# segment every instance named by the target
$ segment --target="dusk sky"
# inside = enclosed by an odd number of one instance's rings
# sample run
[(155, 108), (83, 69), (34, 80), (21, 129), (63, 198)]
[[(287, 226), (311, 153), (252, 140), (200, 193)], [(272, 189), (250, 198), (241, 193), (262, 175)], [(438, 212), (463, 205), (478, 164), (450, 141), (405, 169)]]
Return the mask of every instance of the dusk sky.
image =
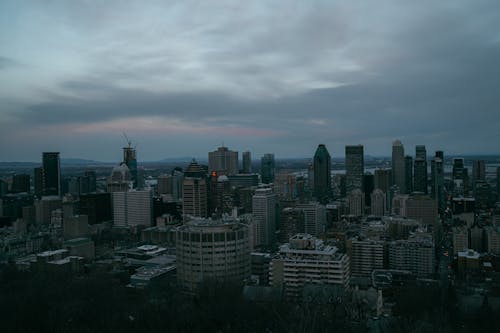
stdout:
[(0, 5), (0, 161), (40, 161), (42, 151), (60, 151), (62, 158), (83, 158), (104, 161), (120, 161), (124, 144), (123, 131), (137, 144), (138, 160), (149, 161), (181, 156), (204, 157), (222, 143), (235, 151), (251, 150), (254, 159), (272, 151), (278, 157), (311, 157), (319, 143), (325, 143), (333, 157), (343, 157), (345, 144), (363, 144), (368, 155), (390, 156), (392, 141), (399, 138), (405, 146), (406, 153), (414, 155), (415, 144), (425, 144), (429, 155), (437, 149), (445, 150), (445, 154), (500, 153), (500, 1), (185, 1), (17, 1), (1, 0)]

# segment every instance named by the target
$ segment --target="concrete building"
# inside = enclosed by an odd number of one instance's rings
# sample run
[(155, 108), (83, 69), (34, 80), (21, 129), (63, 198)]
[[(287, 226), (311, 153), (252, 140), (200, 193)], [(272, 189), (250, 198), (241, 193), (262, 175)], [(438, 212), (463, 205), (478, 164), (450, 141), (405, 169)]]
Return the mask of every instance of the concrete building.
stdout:
[(177, 229), (176, 239), (177, 273), (178, 282), (183, 289), (193, 292), (197, 290), (203, 282), (207, 281), (243, 283), (243, 280), (250, 277), (250, 271), (251, 267), (250, 258), (248, 227), (233, 220), (220, 220), (214, 221), (206, 219), (195, 219)]
[(246, 151), (242, 153), (242, 173), (245, 174), (249, 174), (252, 172), (251, 159), (251, 155), (250, 151)]
[(137, 190), (139, 191), (117, 192), (112, 193), (113, 211), (113, 221), (115, 227), (129, 227), (141, 225), (144, 226), (151, 226), (152, 220), (152, 193), (148, 190)]
[(371, 215), (378, 216), (384, 216), (386, 211), (386, 195), (381, 189), (377, 188), (371, 193)]
[(266, 153), (261, 159), (261, 178), (262, 183), (267, 184), (273, 183), (274, 182), (275, 174), (275, 159), (274, 154), (268, 153)]
[(363, 189), (364, 162), (364, 153), (362, 145), (356, 145), (352, 146), (345, 146), (345, 157), (346, 179), (346, 187), (347, 193), (351, 193), (354, 190), (358, 189), (362, 191)]
[(389, 269), (406, 270), (410, 271), (419, 277), (429, 277), (434, 273), (435, 261), (434, 245), (431, 238), (427, 237), (415, 237), (411, 237), (407, 240), (398, 240), (389, 243), (388, 248)]
[(277, 197), (271, 188), (261, 188), (256, 190), (252, 198), (252, 212), (253, 218), (256, 223), (257, 230), (255, 247), (263, 246), (268, 248), (274, 243), (276, 230), (277, 208)]
[(35, 220), (36, 224), (50, 224), (51, 220), (52, 211), (62, 208), (62, 201), (59, 196), (44, 196), (39, 200), (35, 201), (34, 205), (35, 207), (35, 213), (36, 215)]
[(416, 154), (414, 162), (413, 187), (413, 191), (422, 193), (424, 194), (428, 194), (427, 181), (427, 160), (426, 149), (424, 145), (416, 145)]
[(107, 187), (107, 192), (122, 192), (127, 191), (133, 186), (132, 181), (130, 170), (126, 164), (122, 162), (120, 165), (116, 166), (112, 169), (111, 175), (108, 177), (106, 185)]
[(384, 241), (367, 239), (361, 239), (356, 237), (348, 240), (346, 244), (346, 251), (350, 259), (351, 273), (353, 277), (370, 277), (374, 269), (383, 269), (384, 267), (385, 248)]
[(79, 215), (75, 216), (65, 216), (63, 219), (63, 235), (65, 239), (72, 239), (77, 238), (84, 237), (89, 235), (89, 231), (88, 216), (86, 215)]
[(350, 215), (359, 216), (364, 216), (365, 202), (365, 197), (363, 193), (360, 189), (354, 189), (348, 196), (348, 203)]
[(436, 200), (433, 199), (426, 195), (411, 195), (406, 201), (406, 215), (402, 215), (419, 221), (420, 221), (424, 224), (431, 225), (435, 225), (438, 221), (438, 209)]
[(183, 187), (183, 213), (184, 217), (190, 216), (197, 217), (208, 217), (208, 189), (206, 175), (200, 165), (194, 160), (187, 168), (184, 174)]
[(287, 207), (282, 210), (280, 218), (280, 241), (284, 243), (288, 241), (290, 238), (299, 233), (305, 233), (305, 221), (306, 217), (303, 209), (296, 207)]
[(219, 175), (231, 175), (238, 174), (238, 152), (229, 150), (227, 147), (221, 146), (223, 147), (218, 147), (216, 151), (210, 152), (208, 154), (209, 169), (209, 173), (212, 173), (214, 171)]
[(404, 151), (404, 147), (400, 140), (394, 140), (392, 147), (392, 173), (393, 181), (392, 183), (398, 187), (400, 193), (403, 194), (407, 193), (406, 186), (405, 158)]
[(349, 258), (345, 253), (340, 253), (336, 247), (324, 244), (321, 240), (315, 238), (307, 234), (298, 234), (290, 239), (289, 243), (282, 245), (278, 255), (272, 259), (270, 266), (270, 285), (283, 291), (285, 298), (290, 299), (296, 299), (302, 295), (303, 289), (306, 285), (338, 285), (345, 289), (349, 288), (350, 270)]
[(297, 207), (303, 210), (305, 215), (304, 228), (305, 233), (311, 235), (315, 237), (319, 237), (325, 230), (326, 226), (326, 207), (318, 202), (312, 202), (305, 204), (298, 204)]
[(496, 226), (492, 228), (491, 226), (486, 228), (486, 230), (485, 235), (486, 233), (487, 252), (490, 253), (500, 255), (500, 227)]
[(94, 242), (90, 238), (80, 237), (79, 238), (71, 239), (64, 242), (63, 246), (69, 253), (69, 255), (82, 257), (88, 260), (93, 260), (95, 257), (95, 249)]

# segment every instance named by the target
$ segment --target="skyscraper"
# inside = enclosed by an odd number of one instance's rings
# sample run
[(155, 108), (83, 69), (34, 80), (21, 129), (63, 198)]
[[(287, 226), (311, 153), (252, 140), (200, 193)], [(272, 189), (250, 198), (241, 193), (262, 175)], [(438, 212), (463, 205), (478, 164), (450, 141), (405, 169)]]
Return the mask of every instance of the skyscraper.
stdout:
[(132, 183), (133, 183), (133, 188), (137, 188), (138, 184), (137, 160), (136, 157), (136, 149), (131, 147), (131, 143), (129, 141), (128, 147), (124, 147), (123, 150), (123, 161), (127, 166), (129, 170)]
[(43, 167), (42, 172), (43, 194), (48, 196), (52, 195), (59, 196), (61, 195), (61, 182), (60, 163), (59, 152), (43, 152), (42, 160)]
[(207, 185), (206, 174), (198, 163), (193, 160), (187, 168), (184, 174), (183, 187), (183, 216), (206, 217), (208, 213), (207, 204), (207, 191), (208, 193)]
[(252, 172), (251, 167), (251, 155), (250, 151), (244, 151), (242, 155), (242, 170), (244, 174), (248, 174)]
[(392, 168), (393, 184), (397, 186), (401, 194), (407, 193), (406, 185), (405, 162), (404, 151), (404, 147), (400, 140), (393, 141), (392, 150)]
[(270, 247), (275, 240), (276, 223), (277, 213), (276, 209), (277, 201), (277, 195), (269, 188), (260, 188), (262, 189), (257, 189), (252, 198), (252, 214), (257, 226), (256, 246)]
[(348, 195), (352, 191), (356, 189), (362, 190), (363, 186), (364, 162), (364, 154), (362, 145), (354, 145), (352, 146), (346, 146), (345, 149), (346, 180), (346, 187)]
[(43, 194), (43, 168), (41, 167), (36, 167), (38, 168), (34, 168), (34, 193), (39, 199)]
[(275, 172), (275, 161), (274, 154), (268, 153), (261, 158), (261, 173), (262, 183), (268, 184), (274, 182)]
[(325, 145), (324, 144), (320, 144), (317, 149), (314, 156), (314, 161), (313, 165), (314, 169), (314, 195), (321, 203), (326, 203), (331, 196), (331, 157)]
[(424, 145), (416, 145), (416, 154), (414, 164), (414, 186), (413, 190), (417, 192), (421, 192), (425, 194), (429, 193), (428, 192), (427, 185), (427, 164), (426, 149)]
[(406, 155), (404, 160), (405, 162), (404, 173), (405, 171), (405, 193), (410, 194), (414, 191), (413, 185), (414, 181), (413, 166), (413, 159), (410, 155)]
[(486, 174), (485, 160), (474, 160), (473, 163), (473, 182), (485, 180)]
[(227, 147), (221, 146), (215, 151), (208, 153), (209, 169), (210, 174), (214, 171), (219, 175), (234, 175), (238, 173), (238, 152), (229, 150)]
[(12, 188), (12, 192), (15, 193), (20, 193), (24, 192), (29, 193), (30, 191), (30, 175), (26, 174), (18, 174), (13, 176)]
[(444, 179), (444, 155), (442, 151), (436, 151), (434, 159), (431, 162), (431, 197), (437, 201), (438, 205), (438, 209), (440, 213), (445, 209)]

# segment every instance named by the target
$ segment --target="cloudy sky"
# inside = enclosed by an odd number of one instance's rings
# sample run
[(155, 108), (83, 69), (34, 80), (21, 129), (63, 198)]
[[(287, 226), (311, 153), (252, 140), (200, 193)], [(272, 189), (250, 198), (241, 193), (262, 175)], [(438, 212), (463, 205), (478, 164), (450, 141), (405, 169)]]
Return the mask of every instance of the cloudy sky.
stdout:
[(60, 151), (63, 158), (76, 157), (107, 161), (120, 161), (125, 131), (136, 144), (140, 161), (184, 156), (203, 157), (222, 143), (236, 151), (250, 150), (256, 158), (267, 152), (274, 152), (277, 157), (311, 157), (318, 143), (325, 143), (333, 156), (343, 156), (345, 144), (364, 144), (365, 154), (389, 156), (393, 139), (400, 139), (412, 155), (416, 144), (426, 144), (429, 155), (438, 148), (450, 154), (483, 153), (500, 153), (500, 1), (213, 1), (77, 1), (58, 0), (35, 1), (1, 0), (0, 8), (0, 161), (40, 161), (42, 151)]

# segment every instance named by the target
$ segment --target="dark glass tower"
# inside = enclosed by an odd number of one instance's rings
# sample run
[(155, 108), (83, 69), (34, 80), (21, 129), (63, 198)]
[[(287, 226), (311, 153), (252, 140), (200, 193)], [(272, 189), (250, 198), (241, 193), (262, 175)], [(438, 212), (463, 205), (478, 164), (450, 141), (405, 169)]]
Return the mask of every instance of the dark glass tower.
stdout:
[(444, 188), (444, 155), (442, 151), (436, 151), (434, 159), (431, 162), (431, 195), (436, 201), (438, 205), (439, 213), (443, 212), (446, 207)]
[(267, 184), (272, 183), (274, 182), (275, 172), (275, 163), (274, 154), (269, 153), (264, 155), (261, 159), (261, 171), (262, 183), (266, 183)]
[(427, 168), (426, 149), (424, 145), (416, 145), (416, 154), (414, 164), (414, 182), (413, 191), (420, 192), (426, 194), (428, 193), (427, 184)]
[(409, 194), (413, 192), (413, 159), (411, 156), (407, 155), (404, 159), (404, 175), (405, 173), (404, 180), (404, 186), (405, 192), (399, 192)]
[(356, 145), (352, 146), (345, 146), (346, 168), (346, 186), (347, 194), (350, 194), (352, 190), (358, 189), (363, 190), (364, 161), (364, 154), (362, 145)]
[(44, 152), (42, 158), (43, 169), (42, 173), (43, 191), (43, 195), (50, 195), (61, 196), (61, 182), (60, 165), (60, 161), (59, 152)]
[(407, 193), (407, 189), (406, 186), (407, 182), (405, 176), (406, 176), (405, 167), (404, 147), (400, 140), (394, 140), (392, 148), (392, 177), (393, 179), (392, 184), (397, 186), (400, 193)]
[(242, 170), (244, 174), (248, 174), (251, 173), (251, 155), (250, 151), (244, 151), (242, 155)]
[(324, 144), (320, 144), (315, 152), (313, 165), (314, 169), (314, 195), (319, 201), (323, 203), (327, 202), (331, 195), (331, 157), (325, 145)]

